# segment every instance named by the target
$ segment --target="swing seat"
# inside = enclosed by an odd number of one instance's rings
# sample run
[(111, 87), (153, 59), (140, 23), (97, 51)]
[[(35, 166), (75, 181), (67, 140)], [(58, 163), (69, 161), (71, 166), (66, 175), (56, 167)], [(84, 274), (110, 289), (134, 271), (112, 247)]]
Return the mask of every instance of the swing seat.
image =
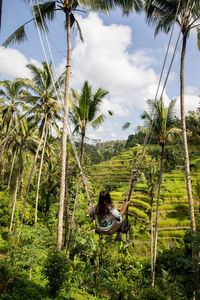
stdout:
[(125, 233), (126, 234), (130, 229), (131, 225), (127, 223), (123, 222), (122, 223), (118, 223), (116, 222), (112, 227), (111, 229), (107, 231), (101, 230), (101, 229), (96, 227), (95, 232), (96, 233), (106, 235), (111, 235), (117, 232)]

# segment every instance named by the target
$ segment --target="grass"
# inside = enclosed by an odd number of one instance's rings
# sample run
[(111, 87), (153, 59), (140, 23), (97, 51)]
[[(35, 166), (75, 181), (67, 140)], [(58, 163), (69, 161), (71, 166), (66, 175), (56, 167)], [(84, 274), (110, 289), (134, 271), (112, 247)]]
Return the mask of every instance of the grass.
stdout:
[(170, 219), (163, 220), (159, 220), (158, 225), (160, 227), (185, 227), (190, 225), (190, 220), (188, 219), (180, 221), (180, 220), (174, 218), (170, 218)]
[(133, 215), (138, 218), (142, 219), (147, 222), (149, 222), (149, 218), (147, 214), (143, 211), (138, 209), (139, 208), (133, 207), (129, 207), (129, 214), (132, 215)]
[(131, 200), (131, 204), (134, 206), (135, 206), (145, 209), (146, 211), (150, 211), (151, 207), (149, 203), (139, 200), (135, 200), (135, 198), (132, 202)]
[(160, 231), (159, 233), (159, 237), (174, 237), (183, 238), (185, 236), (186, 230), (182, 230), (183, 229), (179, 230), (174, 230)]

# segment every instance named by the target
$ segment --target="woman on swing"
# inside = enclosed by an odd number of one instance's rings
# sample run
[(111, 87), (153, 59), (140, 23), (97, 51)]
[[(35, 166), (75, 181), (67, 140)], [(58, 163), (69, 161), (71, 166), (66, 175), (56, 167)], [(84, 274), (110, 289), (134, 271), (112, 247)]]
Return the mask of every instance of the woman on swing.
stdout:
[(105, 234), (110, 235), (116, 232), (117, 232), (116, 240), (121, 240), (121, 234), (119, 233), (127, 233), (130, 228), (130, 225), (126, 224), (127, 223), (122, 222), (122, 218), (126, 212), (127, 207), (130, 203), (130, 201), (125, 202), (120, 212), (112, 206), (112, 202), (110, 194), (106, 191), (102, 191), (99, 195), (99, 199), (98, 204), (93, 207), (94, 208), (89, 207), (89, 217), (94, 220), (95, 218), (96, 222), (96, 232), (100, 234)]

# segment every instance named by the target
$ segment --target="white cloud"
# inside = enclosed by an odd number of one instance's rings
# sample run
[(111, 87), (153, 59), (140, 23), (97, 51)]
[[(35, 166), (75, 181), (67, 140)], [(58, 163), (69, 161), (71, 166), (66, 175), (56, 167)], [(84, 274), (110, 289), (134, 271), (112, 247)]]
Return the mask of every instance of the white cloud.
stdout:
[[(131, 53), (128, 51), (131, 44), (131, 27), (113, 24), (108, 26), (103, 24), (103, 20), (94, 13), (90, 13), (88, 17), (84, 18), (77, 16), (84, 38), (83, 44), (77, 36), (72, 54), (72, 70), (71, 85), (76, 89), (80, 89), (84, 81), (88, 80), (94, 90), (100, 87), (108, 90), (109, 94), (104, 102), (103, 111), (113, 110), (115, 116), (123, 117), (128, 116), (130, 117), (135, 109), (143, 111), (146, 106), (146, 102), (147, 98), (155, 98), (156, 84), (158, 80), (157, 76), (151, 65), (155, 62), (148, 49), (137, 50)], [(64, 61), (61, 68), (64, 69), (65, 63)]]
[[(200, 92), (198, 87), (188, 86), (185, 89), (184, 99), (185, 105), (185, 114), (189, 113), (187, 112), (190, 111), (195, 111), (200, 105), (200, 100), (199, 96)], [(178, 116), (179, 118), (180, 116), (180, 97), (177, 97), (176, 108)]]
[(25, 56), (17, 50), (15, 49), (0, 47), (0, 76), (2, 80), (13, 78), (22, 77), (30, 77), (30, 72), (26, 67), (26, 66), (29, 62)]

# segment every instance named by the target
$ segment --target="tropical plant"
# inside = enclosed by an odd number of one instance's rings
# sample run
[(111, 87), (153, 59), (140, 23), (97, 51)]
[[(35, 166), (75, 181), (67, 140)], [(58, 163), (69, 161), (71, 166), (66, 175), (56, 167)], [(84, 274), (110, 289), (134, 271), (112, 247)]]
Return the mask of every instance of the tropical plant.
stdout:
[[(35, 130), (30, 122), (28, 122), (26, 118), (20, 119), (19, 115), (18, 118), (14, 118), (13, 122), (14, 122), (15, 129), (10, 135), (7, 142), (7, 146), (8, 150), (11, 149), (15, 154), (17, 162), (15, 163), (17, 168), (18, 169), (16, 177), (14, 195), (13, 201), (11, 218), (10, 225), (10, 232), (12, 231), (13, 221), (15, 212), (15, 208), (17, 199), (18, 188), (20, 183), (23, 170), (24, 166), (24, 162), (25, 158), (24, 157), (28, 151), (34, 154), (35, 154), (35, 150), (38, 139), (37, 138)], [(14, 168), (14, 162), (12, 164), (12, 168), (10, 169)], [(10, 177), (11, 179), (11, 174)]]
[(38, 201), (40, 181), (43, 163), (44, 154), (47, 138), (47, 137), (51, 132), (51, 128), (52, 126), (59, 137), (60, 135), (59, 128), (57, 122), (62, 119), (59, 113), (61, 109), (58, 103), (59, 97), (62, 93), (62, 89), (61, 91), (60, 88), (63, 84), (64, 80), (64, 74), (60, 75), (56, 81), (53, 77), (52, 62), (48, 65), (46, 62), (41, 63), (43, 68), (41, 69), (31, 64), (27, 65), (33, 75), (33, 81), (26, 80), (27, 84), (33, 91), (35, 95), (26, 94), (26, 101), (35, 104), (36, 101), (35, 108), (31, 111), (37, 113), (30, 118), (34, 123), (40, 125), (40, 133), (42, 138), (42, 133), (44, 128), (44, 140), (41, 158), (37, 185), (35, 205), (35, 225), (37, 222), (37, 215)]
[(174, 128), (174, 108), (176, 99), (172, 99), (168, 107), (164, 107), (163, 99), (161, 97), (161, 101), (155, 100), (157, 101), (148, 100), (147, 102), (150, 108), (154, 113), (154, 119), (150, 113), (149, 115), (146, 111), (142, 114), (141, 118), (146, 121), (147, 128), (152, 128), (154, 136), (155, 134), (161, 147), (160, 167), (160, 171), (158, 184), (157, 203), (156, 216), (155, 231), (154, 248), (153, 271), (152, 282), (152, 286), (154, 286), (155, 276), (156, 257), (157, 253), (158, 226), (159, 211), (160, 193), (161, 186), (163, 173), (164, 149), (167, 142), (172, 134), (178, 130)]
[[(100, 114), (100, 108), (103, 102), (103, 100), (108, 93), (109, 92), (101, 88), (100, 88), (94, 93), (92, 92), (92, 88), (87, 81), (85, 81), (80, 95), (76, 90), (72, 89), (71, 98), (71, 105), (69, 113), (69, 117), (74, 125), (74, 132), (78, 132), (81, 136), (80, 159), (80, 163), (82, 166), (84, 141), (86, 133), (87, 128), (91, 125), (95, 129), (101, 125), (105, 118), (105, 114)], [(112, 115), (111, 111), (107, 112)]]
[(156, 25), (155, 34), (162, 30), (166, 33), (168, 33), (173, 23), (176, 22), (180, 27), (181, 32), (183, 37), (182, 40), (182, 45), (180, 65), (180, 104), (182, 127), (182, 132), (184, 152), (184, 156), (186, 179), (190, 215), (191, 231), (196, 231), (193, 198), (192, 197), (192, 189), (190, 175), (189, 155), (188, 152), (187, 137), (185, 115), (184, 92), (184, 68), (186, 49), (187, 42), (190, 32), (195, 27), (197, 31), (198, 47), (200, 50), (200, 31), (199, 27), (200, 13), (200, 5), (199, 1), (192, 1), (188, 0), (184, 1), (175, 0), (177, 1), (163, 0), (147, 0), (145, 6), (147, 17), (147, 21)]
[(189, 131), (189, 140), (194, 144), (199, 144), (200, 142), (200, 110), (198, 109), (195, 111), (189, 111), (188, 114), (186, 121), (187, 127)]
[(54, 81), (52, 69), (52, 63), (48, 64), (45, 62), (42, 63), (42, 69), (32, 64), (27, 65), (31, 72), (33, 76), (33, 80), (27, 79), (23, 79), (26, 85), (33, 93), (28, 91), (24, 92), (24, 100), (28, 103), (34, 104), (34, 106), (31, 110), (32, 113), (35, 113), (28, 119), (33, 122), (32, 126), (39, 125), (40, 139), (34, 160), (30, 175), (25, 198), (24, 203), (21, 221), (22, 226), (24, 216), (26, 203), (30, 187), (31, 180), (33, 175), (37, 160), (40, 148), (44, 137), (43, 149), (40, 162), (40, 166), (37, 185), (35, 205), (35, 223), (37, 223), (37, 216), (38, 198), (40, 181), (42, 169), (45, 148), (47, 137), (51, 124), (59, 136), (59, 129), (57, 123), (58, 120), (61, 120), (61, 116), (59, 115), (60, 107), (58, 104), (59, 96), (62, 91), (60, 90), (58, 95), (56, 88), (61, 87), (63, 83), (64, 79), (64, 74), (60, 75), (57, 80)]
[(21, 99), (25, 90), (25, 85), (22, 79), (15, 79), (13, 82), (9, 80), (0, 81), (0, 95), (1, 99), (3, 99), (4, 103), (4, 107), (2, 111), (2, 120), (1, 133), (5, 133), (2, 136), (2, 137), (4, 141), (2, 147), (0, 157), (0, 161), (5, 148), (8, 137), (9, 132), (11, 128), (13, 120), (13, 118), (18, 111), (18, 107), (22, 103)]

